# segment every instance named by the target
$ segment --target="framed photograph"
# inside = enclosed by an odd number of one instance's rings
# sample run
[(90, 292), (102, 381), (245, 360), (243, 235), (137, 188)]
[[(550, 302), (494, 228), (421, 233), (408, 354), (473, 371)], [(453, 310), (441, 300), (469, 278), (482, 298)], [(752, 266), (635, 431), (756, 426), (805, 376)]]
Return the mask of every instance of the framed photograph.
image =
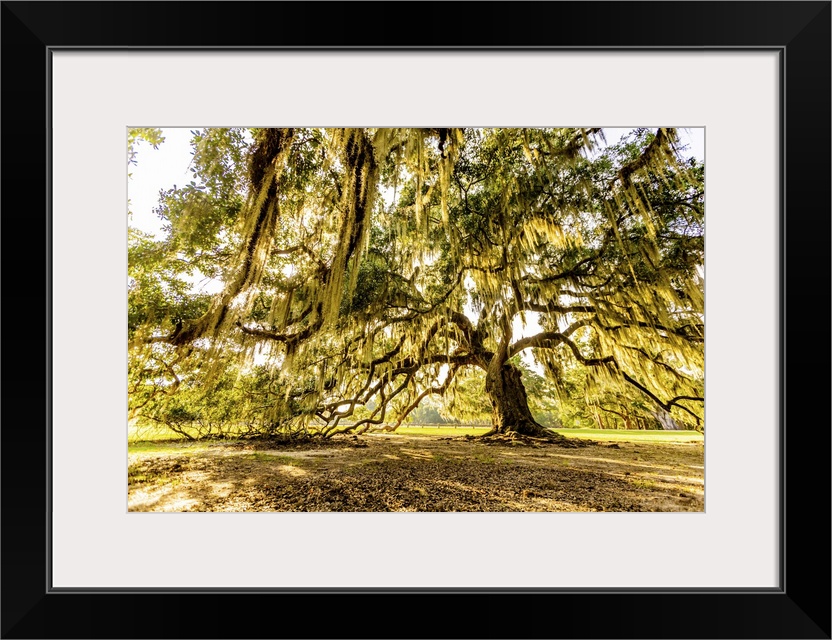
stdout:
[[(822, 411), (829, 392), (830, 85), (830, 2), (397, 3), (78, 3), (4, 2), (2, 28), (4, 108), (3, 199), (4, 333), (2, 637), (354, 637), (400, 636), (830, 638), (829, 418)], [(127, 256), (125, 144), (128, 128), (203, 127), (444, 127), (672, 127), (705, 129), (705, 510), (693, 513), (133, 513), (126, 502)], [(322, 615), (298, 628), (258, 609), (318, 607)], [(424, 612), (447, 610), (455, 605), (450, 628)], [(173, 623), (161, 624), (155, 606), (179, 612)], [(402, 609), (416, 604), (420, 609), (403, 628)]]

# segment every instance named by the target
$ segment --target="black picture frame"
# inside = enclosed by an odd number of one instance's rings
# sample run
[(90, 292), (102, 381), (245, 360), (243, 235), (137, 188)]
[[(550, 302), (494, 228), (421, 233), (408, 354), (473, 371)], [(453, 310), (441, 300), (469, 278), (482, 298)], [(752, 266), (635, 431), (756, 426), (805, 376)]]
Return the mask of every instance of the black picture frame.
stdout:
[[(0, 486), (2, 512), (0, 634), (5, 638), (471, 637), (678, 638), (830, 638), (830, 421), (828, 416), (830, 329), (830, 2), (749, 2), (322, 3), (262, 2), (2, 2), (2, 300), (2, 414)], [(456, 591), (444, 590), (265, 592), (52, 591), (47, 552), (49, 533), (50, 324), (50, 207), (49, 73), (51, 52), (63, 48), (101, 50), (133, 48), (463, 48), (619, 48), (657, 51), (682, 48), (709, 50), (766, 49), (779, 51), (782, 77), (780, 307), (781, 583), (778, 589), (764, 590), (510, 590)]]

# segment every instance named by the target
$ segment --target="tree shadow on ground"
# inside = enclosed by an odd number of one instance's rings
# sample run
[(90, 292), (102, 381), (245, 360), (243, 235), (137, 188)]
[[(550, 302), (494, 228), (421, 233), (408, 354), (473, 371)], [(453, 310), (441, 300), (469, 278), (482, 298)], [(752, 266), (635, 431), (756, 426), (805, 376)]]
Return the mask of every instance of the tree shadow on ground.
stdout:
[(376, 442), (369, 437), (370, 447), (363, 449), (292, 450), (196, 452), (192, 455), (147, 457), (130, 465), (130, 510), (213, 511), (325, 511), (348, 512), (408, 511), (433, 512), (618, 511), (703, 511), (701, 452), (662, 445), (596, 445), (578, 450), (556, 447), (500, 447), (455, 443), (438, 443), (434, 440)]

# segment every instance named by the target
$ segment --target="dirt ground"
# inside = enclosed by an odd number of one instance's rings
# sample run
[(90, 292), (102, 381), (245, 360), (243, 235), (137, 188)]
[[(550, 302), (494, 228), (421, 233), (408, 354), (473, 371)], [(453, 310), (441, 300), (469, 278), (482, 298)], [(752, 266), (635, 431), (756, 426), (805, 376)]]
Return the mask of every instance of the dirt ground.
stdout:
[(392, 434), (374, 434), (298, 445), (265, 441), (194, 443), (171, 443), (131, 452), (128, 457), (128, 511), (330, 511), (353, 512), (386, 511), (704, 511), (704, 448), (702, 443), (666, 443), (598, 442), (572, 448), (549, 443), (519, 444), (487, 444), (474, 438), (446, 438)]

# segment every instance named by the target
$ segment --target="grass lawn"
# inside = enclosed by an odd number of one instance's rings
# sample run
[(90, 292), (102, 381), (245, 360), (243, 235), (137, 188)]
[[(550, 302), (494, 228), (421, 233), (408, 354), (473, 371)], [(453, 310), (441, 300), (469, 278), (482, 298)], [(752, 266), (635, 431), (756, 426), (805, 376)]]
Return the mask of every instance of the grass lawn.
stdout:
[(701, 442), (705, 440), (703, 434), (695, 431), (634, 430), (583, 429), (557, 429), (556, 432), (568, 437), (581, 438), (593, 440), (614, 441), (671, 443), (680, 442)]
[[(701, 442), (705, 439), (701, 433), (690, 431), (657, 431), (584, 429), (557, 429), (556, 432), (568, 437), (602, 441), (646, 442), (667, 443)], [(193, 442), (184, 439), (179, 435), (163, 427), (140, 427), (131, 424), (128, 430), (128, 443), (130, 452), (148, 452), (178, 447), (196, 450), (210, 447), (210, 441)], [(427, 427), (401, 426), (392, 434), (426, 437), (451, 437), (469, 435), (480, 435), (488, 431), (489, 427), (473, 427), (433, 426)]]

